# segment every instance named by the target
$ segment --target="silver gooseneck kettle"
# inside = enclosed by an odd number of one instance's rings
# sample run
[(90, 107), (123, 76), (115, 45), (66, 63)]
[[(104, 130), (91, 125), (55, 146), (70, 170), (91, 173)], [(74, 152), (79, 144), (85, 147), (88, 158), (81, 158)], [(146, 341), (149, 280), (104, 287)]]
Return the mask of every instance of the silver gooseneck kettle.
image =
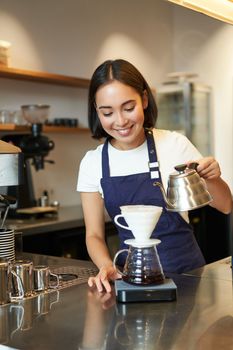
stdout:
[(211, 196), (207, 189), (205, 181), (199, 175), (196, 170), (198, 163), (194, 162), (188, 165), (186, 164), (181, 164), (174, 167), (176, 171), (169, 175), (167, 194), (166, 193), (163, 186), (160, 182), (154, 182), (153, 186), (159, 186), (162, 192), (165, 201), (167, 206), (167, 210), (176, 212), (183, 211), (187, 211), (199, 208), (209, 204), (212, 200)]

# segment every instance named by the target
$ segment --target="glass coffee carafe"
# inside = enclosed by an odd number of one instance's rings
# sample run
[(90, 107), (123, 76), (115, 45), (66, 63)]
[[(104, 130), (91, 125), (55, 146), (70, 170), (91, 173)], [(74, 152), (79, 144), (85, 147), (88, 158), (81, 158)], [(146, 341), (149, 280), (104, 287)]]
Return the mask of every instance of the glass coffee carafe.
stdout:
[[(157, 251), (156, 245), (147, 246), (141, 247), (130, 245), (128, 249), (123, 249), (117, 252), (114, 259), (114, 265), (118, 271), (122, 275), (122, 279), (126, 282), (139, 285), (158, 284), (163, 283), (164, 279), (163, 271)], [(116, 266), (118, 255), (124, 252), (128, 252), (128, 253), (124, 267), (122, 272)]]
[[(122, 279), (126, 282), (138, 285), (158, 284), (163, 283), (165, 278), (156, 247), (161, 241), (157, 239), (149, 239), (159, 219), (163, 209), (161, 207), (146, 205), (131, 205), (120, 207), (121, 213), (114, 218), (115, 223), (121, 227), (132, 231), (134, 239), (127, 239), (124, 243), (129, 245), (129, 249), (123, 249), (117, 252), (114, 258), (113, 263), (118, 272), (122, 275)], [(128, 252), (123, 270), (124, 271), (119, 270), (117, 266), (117, 261), (120, 254)], [(122, 217), (123, 217), (128, 226), (125, 226), (117, 221)]]

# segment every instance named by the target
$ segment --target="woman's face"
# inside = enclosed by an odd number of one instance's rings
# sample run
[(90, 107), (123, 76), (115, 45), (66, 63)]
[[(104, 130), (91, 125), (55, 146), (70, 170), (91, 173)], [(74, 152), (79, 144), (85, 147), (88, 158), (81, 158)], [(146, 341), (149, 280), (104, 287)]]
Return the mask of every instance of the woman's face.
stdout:
[(135, 89), (118, 81), (113, 81), (101, 87), (97, 90), (96, 97), (96, 109), (103, 129), (113, 138), (111, 142), (114, 147), (125, 150), (137, 147), (143, 143), (145, 139), (144, 128), (143, 130), (144, 118), (144, 109), (147, 108), (148, 100), (146, 91), (142, 99)]

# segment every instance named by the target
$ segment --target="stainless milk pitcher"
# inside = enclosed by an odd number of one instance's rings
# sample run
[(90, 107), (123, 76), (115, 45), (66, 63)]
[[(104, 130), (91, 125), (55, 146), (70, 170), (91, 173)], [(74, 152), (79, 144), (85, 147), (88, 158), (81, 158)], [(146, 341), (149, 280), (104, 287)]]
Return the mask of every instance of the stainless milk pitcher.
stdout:
[[(2, 258), (0, 258), (0, 305), (6, 304), (14, 300), (22, 299), (24, 297), (24, 293), (22, 283), (20, 277), (13, 271), (11, 262), (9, 260)], [(18, 291), (18, 295), (14, 297), (12, 293), (13, 288), (12, 281), (12, 276), (14, 276)]]
[[(17, 276), (19, 276), (21, 279), (23, 287), (25, 297), (32, 296), (33, 294), (33, 262), (29, 260), (22, 260), (20, 259), (15, 261), (13, 265), (13, 268)], [(19, 292), (18, 290), (18, 286), (15, 282), (15, 278), (13, 278), (13, 281), (14, 291), (17, 296)]]

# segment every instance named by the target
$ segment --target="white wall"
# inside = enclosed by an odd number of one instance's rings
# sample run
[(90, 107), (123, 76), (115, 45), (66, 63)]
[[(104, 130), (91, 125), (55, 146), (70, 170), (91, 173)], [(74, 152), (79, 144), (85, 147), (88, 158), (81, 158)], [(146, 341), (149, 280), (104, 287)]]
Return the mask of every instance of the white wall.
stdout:
[(12, 66), (28, 69), (37, 69), (83, 77), (90, 77), (95, 67), (105, 59), (110, 57), (114, 58), (123, 57), (132, 61), (143, 71), (148, 80), (152, 82), (160, 81), (165, 69), (171, 65), (172, 59), (171, 55), (172, 13), (170, 5), (161, 0), (148, 0), (144, 1), (138, 0), (120, 0), (116, 1), (110, 0), (43, 0), (39, 1), (21, 0), (12, 0), (8, 1), (0, 0), (0, 37), (13, 42), (12, 53)]
[[(190, 14), (185, 14), (189, 19), (186, 24), (182, 9), (177, 8), (173, 14), (173, 5), (161, 0), (97, 0), (43, 0), (39, 1), (23, 0), (12, 0), (8, 1), (0, 0), (0, 39), (9, 40), (12, 44), (11, 66), (24, 69), (39, 70), (81, 77), (89, 78), (97, 65), (107, 58), (124, 58), (129, 60), (141, 70), (150, 84), (154, 86), (164, 80), (167, 72), (187, 69), (200, 72), (201, 64), (197, 67), (188, 66), (188, 58), (180, 58), (180, 50), (184, 48), (180, 40), (180, 31), (186, 32), (194, 26), (199, 26), (198, 22), (202, 22), (200, 15), (194, 17)], [(46, 188), (50, 191), (52, 198), (60, 201), (62, 205), (77, 204), (81, 201), (75, 190), (78, 167), (80, 160), (87, 149), (95, 147), (96, 142), (91, 139), (90, 135), (84, 133), (71, 135), (54, 134), (48, 135), (55, 141), (56, 147), (48, 157), (56, 161), (56, 165), (47, 165), (45, 170), (33, 174), (37, 196)], [(22, 103), (49, 103), (51, 107), (51, 118), (60, 117), (78, 117), (81, 125), (87, 125), (86, 90), (25, 82), (18, 82), (0, 78), (0, 109), (5, 108), (18, 109)], [(219, 132), (215, 131), (217, 155), (220, 156), (224, 172), (231, 181), (232, 158), (227, 165), (222, 150), (229, 145), (228, 140), (223, 141)], [(215, 21), (206, 19), (206, 27), (200, 26), (199, 36), (206, 37), (205, 32), (208, 28), (209, 37), (212, 31)], [(224, 117), (224, 132), (230, 134), (226, 124), (232, 123), (232, 116), (229, 111)], [(228, 49), (226, 40), (230, 41), (231, 28), (228, 33), (225, 25), (221, 25), (225, 32), (224, 36), (223, 49)], [(213, 73), (214, 63), (206, 67), (206, 75), (202, 75), (203, 81)], [(229, 105), (230, 97), (223, 93), (222, 105)], [(190, 44), (196, 45), (196, 37), (189, 36)], [(195, 19), (197, 24), (189, 23)], [(175, 49), (177, 45), (181, 45), (179, 49)], [(208, 67), (212, 69), (208, 74)], [(209, 50), (202, 47), (204, 51)]]
[(173, 43), (174, 55), (174, 70), (179, 71), (191, 71), (199, 74), (199, 79), (212, 87), (213, 91), (212, 108), (212, 117), (214, 144), (214, 154), (220, 163), (224, 178), (233, 190), (233, 26), (224, 23), (193, 11), (176, 6), (173, 6), (174, 12), (174, 39)]
[[(12, 42), (12, 49), (11, 66), (24, 69), (39, 70), (81, 77), (90, 78), (94, 68), (104, 60), (110, 58), (124, 58), (130, 60), (142, 71), (149, 82), (154, 86), (163, 79), (166, 72), (171, 70), (172, 64), (172, 11), (170, 5), (160, 0), (109, 1), (105, 0), (68, 0), (64, 1), (50, 0), (33, 1), (27, 0), (16, 0), (6, 1), (0, 0), (0, 38)], [(90, 134), (81, 134), (68, 135), (54, 134), (49, 135), (55, 142), (56, 147), (50, 154), (48, 158), (56, 161), (55, 165), (47, 165), (46, 170), (33, 173), (37, 197), (41, 194), (44, 189), (48, 189), (52, 199), (57, 199), (64, 205), (79, 203), (80, 199), (75, 190), (77, 174), (79, 163), (87, 149), (95, 147), (97, 143), (91, 139)], [(34, 103), (47, 103), (51, 105), (51, 118), (58, 117), (79, 117), (80, 125), (87, 126), (87, 109), (86, 105), (87, 91), (78, 89), (24, 82), (16, 82), (5, 79), (0, 79), (0, 108), (18, 109), (21, 104)]]

